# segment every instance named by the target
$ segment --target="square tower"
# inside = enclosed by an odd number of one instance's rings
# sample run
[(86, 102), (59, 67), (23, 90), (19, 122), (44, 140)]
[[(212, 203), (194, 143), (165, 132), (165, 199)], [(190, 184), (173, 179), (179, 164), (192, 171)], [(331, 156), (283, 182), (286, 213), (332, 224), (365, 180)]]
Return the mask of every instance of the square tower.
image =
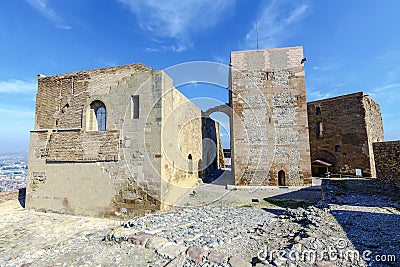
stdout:
[(239, 185), (265, 185), (300, 186), (312, 184), (306, 98), (303, 47), (290, 47), (286, 48), (240, 51), (231, 52), (230, 93), (230, 104), (233, 111), (231, 125), (232, 152), (233, 156), (232, 161), (234, 172), (235, 183)]

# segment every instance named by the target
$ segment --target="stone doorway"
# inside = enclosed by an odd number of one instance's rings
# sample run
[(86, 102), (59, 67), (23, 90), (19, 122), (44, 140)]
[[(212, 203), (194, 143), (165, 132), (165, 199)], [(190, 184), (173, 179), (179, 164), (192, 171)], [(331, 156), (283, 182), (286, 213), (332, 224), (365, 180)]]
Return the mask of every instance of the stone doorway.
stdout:
[(278, 186), (286, 186), (285, 177), (285, 172), (282, 170), (281, 169), (278, 173)]

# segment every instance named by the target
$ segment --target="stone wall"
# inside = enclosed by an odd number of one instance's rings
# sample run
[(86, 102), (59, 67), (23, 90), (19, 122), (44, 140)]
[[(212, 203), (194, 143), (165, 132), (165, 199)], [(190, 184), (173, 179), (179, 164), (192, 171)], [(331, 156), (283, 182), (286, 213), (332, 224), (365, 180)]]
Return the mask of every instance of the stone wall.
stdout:
[(164, 206), (170, 206), (179, 201), (181, 197), (185, 196), (199, 181), (199, 164), (202, 158), (202, 131), (201, 110), (181, 93), (173, 87), (173, 81), (166, 75), (163, 76), (162, 115), (162, 125), (161, 134), (162, 156), (161, 168), (162, 184), (162, 198)]
[(0, 203), (2, 203), (11, 200), (19, 200), (23, 205), (26, 192), (25, 188), (20, 188), (22, 189), (10, 191), (4, 192), (0, 192)]
[(373, 144), (373, 149), (375, 158), (375, 165), (377, 176), (379, 179), (387, 183), (391, 183), (396, 185), (400, 188), (400, 141), (389, 141), (387, 142), (377, 142)]
[(118, 161), (119, 157), (118, 153), (120, 132), (119, 130), (109, 130), (107, 131), (79, 132), (70, 131), (54, 132), (50, 133), (49, 140), (47, 143), (45, 150), (47, 152), (45, 156), (47, 162), (57, 162), (61, 161), (66, 162), (88, 162), (111, 161)]
[(206, 178), (210, 176), (215, 170), (219, 168), (218, 159), (218, 138), (219, 138), (217, 130), (218, 124), (212, 119), (208, 117), (202, 117), (202, 123), (203, 141), (202, 139), (203, 147), (202, 163), (203, 167), (203, 177)]
[(369, 97), (365, 96), (363, 99), (363, 104), (365, 111), (365, 115), (366, 127), (368, 139), (368, 147), (369, 155), (371, 170), (371, 177), (377, 177), (374, 155), (373, 150), (373, 142), (380, 142), (384, 141), (384, 132), (382, 118), (379, 104)]
[(242, 185), (278, 185), (278, 172), (284, 173), (285, 178), (283, 184), (291, 186), (307, 185), (311, 183), (310, 157), (308, 133), (305, 79), (304, 68), (301, 62), (303, 58), (303, 51), (302, 47), (231, 52), (231, 61), (230, 86), (232, 90), (230, 101), (233, 111), (231, 123), (232, 135), (232, 152), (235, 182)]
[[(378, 140), (383, 140), (383, 128), (379, 105), (368, 96), (361, 92), (322, 100), (308, 103), (308, 113), (311, 154), (312, 161), (319, 159), (332, 164), (331, 172), (347, 175), (356, 175), (356, 169), (361, 169), (363, 176), (376, 176), (373, 160), (372, 143)], [(322, 123), (322, 131), (318, 137), (318, 129)]]

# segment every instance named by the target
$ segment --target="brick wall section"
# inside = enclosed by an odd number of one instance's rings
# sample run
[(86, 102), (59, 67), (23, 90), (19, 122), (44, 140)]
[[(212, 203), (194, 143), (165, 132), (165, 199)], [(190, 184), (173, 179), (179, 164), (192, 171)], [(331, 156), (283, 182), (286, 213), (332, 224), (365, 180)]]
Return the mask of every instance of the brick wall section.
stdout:
[(390, 141), (386, 142), (377, 142), (373, 144), (373, 149), (375, 157), (375, 164), (377, 175), (379, 179), (385, 182), (394, 184), (400, 187), (400, 141)]
[[(308, 102), (308, 117), (311, 154), (311, 161), (321, 159), (333, 164), (331, 172), (350, 175), (355, 175), (355, 169), (362, 169), (364, 176), (376, 176), (373, 162), (372, 141), (383, 140), (383, 126), (380, 112), (379, 105), (368, 96), (361, 92), (312, 102)], [(321, 136), (317, 139), (317, 128), (321, 121), (323, 130)], [(316, 111), (318, 107), (321, 111), (319, 116)], [(340, 146), (340, 151), (336, 151), (335, 146)]]
[(140, 72), (152, 70), (152, 69), (142, 64), (127, 65), (69, 73), (51, 76), (47, 77), (38, 75), (38, 91), (36, 99), (36, 110), (35, 129), (72, 128), (78, 128), (82, 127), (82, 110), (87, 99), (91, 95), (107, 93), (111, 90), (111, 88), (117, 86), (122, 78)]
[(278, 185), (278, 172), (282, 170), (285, 172), (286, 180), (285, 184), (291, 186), (307, 185), (311, 183), (310, 157), (308, 133), (306, 95), (304, 67), (301, 63), (303, 56), (303, 47), (292, 47), (288, 48), (231, 52), (231, 65), (230, 84), (232, 91), (230, 95), (230, 101), (233, 111), (231, 128), (232, 132), (232, 148), (235, 183), (249, 185)]
[(45, 158), (48, 161), (65, 161), (69, 162), (80, 161), (88, 162), (107, 161), (118, 161), (118, 154), (120, 131), (118, 130), (107, 130), (109, 131), (96, 132), (98, 131), (90, 132), (55, 132), (51, 134), (50, 139), (46, 147), (47, 154)]

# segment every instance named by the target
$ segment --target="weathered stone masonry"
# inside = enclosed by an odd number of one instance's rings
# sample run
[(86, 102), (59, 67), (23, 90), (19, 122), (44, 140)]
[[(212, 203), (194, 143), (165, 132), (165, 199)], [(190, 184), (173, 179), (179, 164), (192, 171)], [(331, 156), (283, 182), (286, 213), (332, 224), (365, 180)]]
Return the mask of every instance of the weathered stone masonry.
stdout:
[(361, 169), (363, 176), (369, 176), (376, 177), (374, 158), (372, 144), (375, 142), (383, 141), (384, 137), (382, 119), (379, 105), (366, 94), (360, 92), (352, 94), (321, 100), (310, 102), (308, 104), (309, 136), (310, 134), (311, 157), (312, 161), (317, 160), (322, 160), (333, 165), (330, 172), (351, 175), (356, 175), (355, 169)]
[(375, 164), (377, 176), (382, 181), (395, 184), (400, 188), (400, 141), (388, 141), (386, 142), (378, 142), (373, 144), (373, 149), (375, 157)]
[(236, 183), (244, 185), (282, 185), (297, 186), (311, 184), (310, 156), (308, 131), (305, 81), (304, 68), (302, 64), (303, 54), (302, 47), (231, 52), (231, 61), (230, 86), (231, 87), (230, 102), (233, 112), (231, 123), (231, 133), (234, 175)]
[[(27, 191), (27, 208), (73, 214), (96, 216), (115, 216), (140, 215), (164, 208), (176, 200), (176, 188), (188, 190), (198, 182), (198, 162), (202, 156), (201, 111), (173, 87), (172, 81), (164, 72), (155, 70), (141, 64), (129, 65), (70, 73), (47, 77), (38, 75), (38, 90), (36, 104), (35, 128), (31, 133), (31, 142), (29, 156), (29, 169)], [(100, 118), (104, 129), (99, 129), (100, 125), (97, 116)], [(104, 109), (99, 114), (96, 105)], [(168, 139), (163, 139), (164, 135), (172, 137)]]

